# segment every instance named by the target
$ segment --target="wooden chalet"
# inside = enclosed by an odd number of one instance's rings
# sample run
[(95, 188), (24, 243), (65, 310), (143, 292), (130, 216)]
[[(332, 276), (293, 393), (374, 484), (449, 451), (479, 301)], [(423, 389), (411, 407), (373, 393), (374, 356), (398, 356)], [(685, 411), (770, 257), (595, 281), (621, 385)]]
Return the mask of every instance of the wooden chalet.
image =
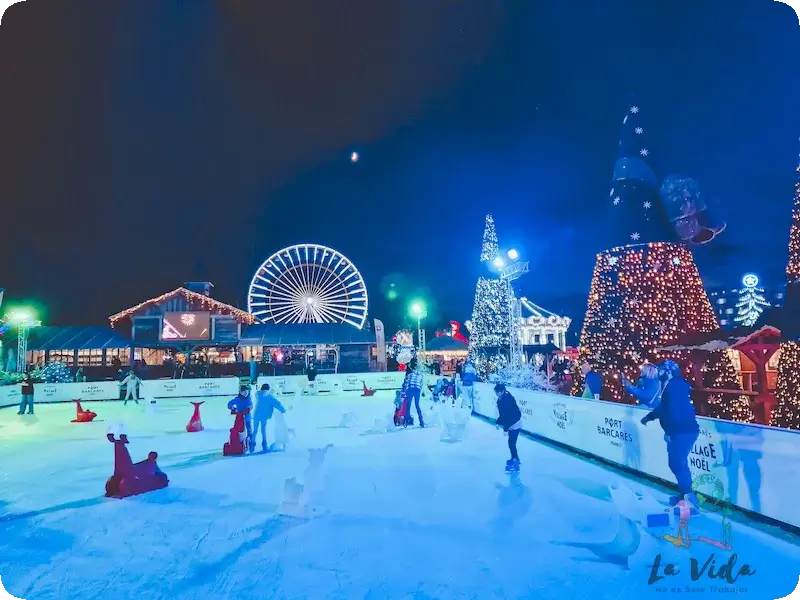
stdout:
[[(657, 349), (664, 352), (681, 351), (689, 353), (690, 367), (694, 381), (703, 382), (702, 370), (711, 352), (724, 351), (729, 354), (737, 370), (741, 390), (710, 389), (702, 388), (694, 390), (706, 397), (711, 394), (740, 396), (744, 395), (749, 397), (756, 422), (763, 424), (769, 424), (775, 401), (775, 393), (777, 376), (778, 354), (782, 331), (770, 324), (761, 326), (737, 328), (732, 330), (718, 330), (706, 333), (693, 333), (678, 339), (673, 345)], [(702, 407), (698, 407), (702, 415)]]

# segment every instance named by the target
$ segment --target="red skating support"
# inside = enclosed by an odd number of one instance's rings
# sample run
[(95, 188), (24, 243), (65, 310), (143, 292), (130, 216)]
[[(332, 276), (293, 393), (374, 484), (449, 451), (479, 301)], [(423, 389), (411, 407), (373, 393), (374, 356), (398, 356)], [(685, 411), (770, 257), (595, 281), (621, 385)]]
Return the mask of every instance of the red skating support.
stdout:
[(79, 399), (73, 401), (76, 402), (76, 418), (71, 421), (73, 423), (90, 422), (98, 415), (95, 412), (87, 410), (83, 410)]
[(168, 483), (168, 478), (159, 468), (157, 464), (157, 452), (150, 452), (147, 459), (137, 463), (133, 463), (129, 452), (126, 446), (129, 442), (125, 434), (120, 435), (119, 439), (115, 439), (114, 434), (109, 433), (106, 438), (115, 445), (114, 453), (115, 459), (114, 473), (106, 482), (106, 497), (124, 498), (167, 487)]
[(375, 390), (367, 387), (365, 382), (362, 381), (363, 386), (363, 390), (362, 397), (369, 397), (374, 396), (375, 392)]
[(230, 414), (235, 414), (234, 426), (230, 430), (230, 434), (229, 441), (223, 445), (223, 456), (233, 456), (246, 454), (249, 448), (249, 439), (247, 435), (245, 424), (245, 415), (249, 414), (250, 410), (248, 407), (244, 412), (238, 413), (232, 410)]
[(194, 410), (193, 414), (188, 423), (186, 427), (186, 432), (198, 432), (204, 430), (200, 415), (200, 411), (199, 407), (205, 402), (203, 401), (199, 402), (191, 402), (192, 405), (194, 405)]

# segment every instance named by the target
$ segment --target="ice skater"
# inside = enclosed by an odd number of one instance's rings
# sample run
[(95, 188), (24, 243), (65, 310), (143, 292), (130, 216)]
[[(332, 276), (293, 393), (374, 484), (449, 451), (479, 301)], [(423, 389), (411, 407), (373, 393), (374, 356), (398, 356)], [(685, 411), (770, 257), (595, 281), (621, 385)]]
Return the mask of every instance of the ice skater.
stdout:
[(21, 385), (21, 399), (18, 414), (21, 415), (25, 414), (26, 406), (27, 408), (27, 414), (34, 414), (34, 385), (30, 374), (26, 373), (22, 376)]
[(269, 384), (263, 384), (257, 394), (257, 401), (254, 414), (255, 424), (252, 437), (251, 452), (254, 447), (260, 428), (262, 440), (262, 452), (268, 452), (268, 447), (266, 431), (267, 422), (273, 415), (276, 408), (280, 413), (285, 414), (286, 410), (284, 406), (279, 402), (275, 396), (271, 394)]
[(690, 397), (691, 388), (688, 382), (682, 378), (679, 366), (671, 360), (665, 360), (659, 368), (659, 378), (662, 383), (660, 401), (651, 412), (641, 419), (643, 426), (652, 421), (658, 419), (665, 434), (664, 438), (667, 444), (668, 464), (676, 478), (680, 496), (670, 498), (670, 504), (674, 506), (682, 500), (688, 501), (695, 509), (699, 506), (697, 498), (692, 489), (692, 477), (689, 465), (689, 455), (699, 435), (700, 430), (696, 418), (696, 413)]
[(246, 385), (241, 385), (239, 394), (228, 403), (227, 408), (238, 413), (244, 413), (246, 409), (250, 409), (244, 416), (245, 425), (248, 437), (249, 445), (249, 449), (251, 453), (253, 452), (254, 442), (252, 422), (252, 415), (253, 403), (250, 394), (250, 388)]
[(522, 415), (515, 398), (507, 390), (504, 384), (499, 383), (493, 388), (497, 398), (498, 417), (496, 423), (497, 427), (503, 429), (506, 433), (508, 437), (508, 446), (511, 456), (510, 460), (506, 461), (506, 471), (510, 472), (519, 471), (520, 462), (517, 450), (517, 442), (522, 426)]
[(464, 365), (461, 380), (461, 386), (462, 390), (461, 399), (461, 408), (465, 408), (469, 406), (471, 410), (474, 410), (475, 402), (475, 390), (474, 383), (478, 381), (479, 378), (473, 362), (468, 360)]
[(309, 394), (316, 395), (316, 382), (317, 370), (313, 360), (310, 360), (308, 364), (307, 371), (308, 386)]
[(425, 428), (422, 412), (420, 406), (420, 401), (424, 380), (423, 372), (418, 367), (417, 358), (411, 360), (408, 366), (409, 372), (406, 380), (407, 384), (406, 389), (406, 404), (405, 425), (411, 424), (411, 419), (410, 414), (412, 402), (415, 404), (420, 427)]
[(653, 364), (645, 364), (641, 369), (637, 384), (633, 385), (622, 373), (621, 377), (625, 390), (636, 398), (639, 404), (653, 408), (657, 406), (660, 398), (661, 390), (661, 384), (659, 378), (658, 370)]
[(127, 405), (127, 401), (133, 399), (137, 405), (138, 404), (139, 394), (139, 385), (141, 384), (141, 380), (132, 369), (127, 376), (127, 377), (120, 382), (120, 388), (125, 387), (128, 389), (124, 400), (124, 405)]

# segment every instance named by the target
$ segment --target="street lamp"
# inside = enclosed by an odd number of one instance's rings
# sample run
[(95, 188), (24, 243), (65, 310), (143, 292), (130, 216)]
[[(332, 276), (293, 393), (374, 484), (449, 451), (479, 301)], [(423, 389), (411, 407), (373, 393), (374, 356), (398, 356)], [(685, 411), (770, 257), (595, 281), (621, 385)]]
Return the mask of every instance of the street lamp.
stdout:
[(36, 321), (31, 314), (26, 311), (16, 311), (6, 315), (5, 321), (16, 325), (18, 330), (17, 343), (17, 357), (16, 372), (24, 372), (27, 363), (26, 358), (29, 329), (41, 325), (41, 321)]
[(522, 343), (518, 332), (519, 322), (521, 318), (521, 305), (514, 295), (512, 282), (529, 271), (529, 262), (519, 260), (519, 252), (515, 249), (511, 249), (506, 253), (511, 262), (500, 271), (500, 278), (505, 284), (509, 310), (508, 334), (509, 338), (509, 366), (518, 366), (522, 364)]
[(410, 310), (412, 315), (417, 319), (417, 334), (419, 347), (419, 351), (423, 354), (425, 353), (426, 342), (424, 332), (421, 327), (421, 320), (427, 317), (427, 313), (425, 305), (418, 301), (416, 301), (411, 304)]

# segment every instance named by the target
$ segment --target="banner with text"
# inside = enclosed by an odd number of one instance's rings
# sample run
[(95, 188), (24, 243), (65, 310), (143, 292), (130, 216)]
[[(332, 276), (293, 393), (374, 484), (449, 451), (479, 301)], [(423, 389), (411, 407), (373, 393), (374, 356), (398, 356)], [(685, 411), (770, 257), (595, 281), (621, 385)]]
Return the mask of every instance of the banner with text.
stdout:
[[(796, 526), (800, 526), (800, 505), (795, 498), (800, 488), (796, 474), (800, 471), (800, 432), (756, 425), (749, 425), (701, 417), (699, 421), (701, 432), (689, 458), (693, 478), (702, 485), (696, 490), (710, 496), (722, 492), (722, 499), (742, 508)], [(640, 420), (648, 410), (640, 407), (519, 389), (508, 389), (516, 398), (523, 416), (523, 429), (530, 433), (577, 449), (640, 472), (671, 482), (676, 481), (668, 466), (664, 433), (657, 421), (642, 426)], [(476, 385), (475, 413), (492, 419), (497, 419), (496, 397), (490, 384), (480, 383)]]
[[(34, 384), (34, 403), (60, 402), (78, 400), (88, 401), (97, 400), (111, 400), (119, 398), (119, 387), (116, 381), (103, 381), (105, 382), (68, 383), (48, 384), (40, 383)], [(15, 406), (19, 404), (21, 397), (21, 385), (10, 385), (0, 387), (0, 407)]]
[(144, 380), (140, 386), (139, 395), (143, 398), (181, 398), (188, 397), (235, 396), (239, 393), (240, 381), (235, 377), (225, 377), (223, 378), (193, 379), (172, 379)]
[[(368, 373), (342, 374), (330, 374), (318, 375), (314, 383), (317, 392), (340, 392), (363, 391), (365, 384), (368, 389), (381, 390), (395, 390), (401, 388), (405, 373), (399, 372), (370, 372)], [(309, 393), (309, 383), (306, 376), (297, 375), (295, 376), (262, 376), (258, 378), (258, 386), (269, 384), (271, 389), (280, 394), (298, 394)]]

